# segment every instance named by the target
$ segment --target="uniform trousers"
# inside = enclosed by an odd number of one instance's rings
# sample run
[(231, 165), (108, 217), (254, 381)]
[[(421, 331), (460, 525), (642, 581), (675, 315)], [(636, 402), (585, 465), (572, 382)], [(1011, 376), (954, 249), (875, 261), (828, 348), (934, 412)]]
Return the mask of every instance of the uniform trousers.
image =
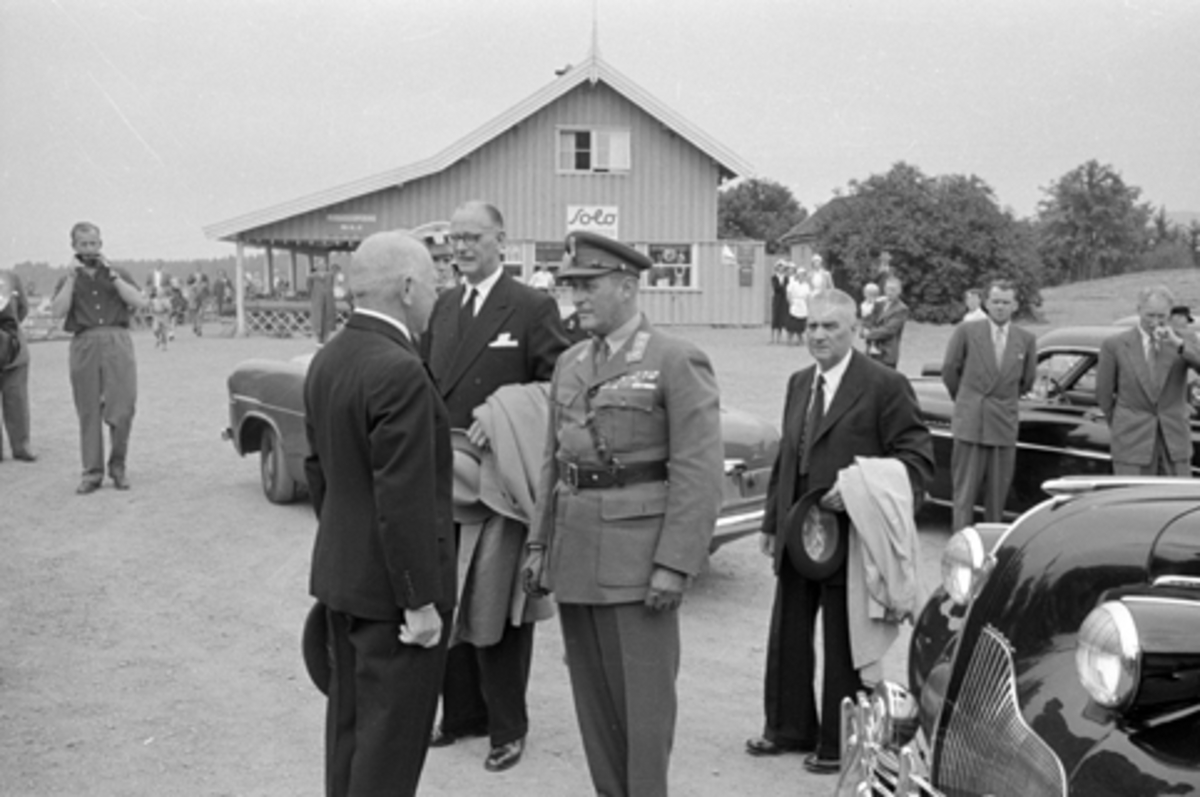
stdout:
[(370, 620), (327, 609), (328, 636), (332, 656), (326, 720), (326, 794), (330, 797), (407, 797), (415, 794), (426, 757), (437, 706), (437, 688), (443, 673), (451, 614), (442, 612), (443, 632), (437, 646), (428, 649), (400, 643), (398, 636), (400, 622)]
[[(821, 583), (800, 576), (786, 555), (781, 559), (769, 635), (764, 692), (766, 722), (763, 736), (767, 739), (781, 745), (816, 751), (821, 758), (838, 759), (840, 755), (841, 699), (855, 696), (863, 687), (859, 673), (854, 669), (850, 646), (849, 624), (846, 600), (845, 567)], [(823, 678), (820, 720), (817, 715), (815, 695), (814, 630), (818, 609), (822, 610), (823, 638)]]
[[(29, 364), (27, 362), (21, 365), (0, 371), (0, 412), (3, 416), (3, 427), (7, 432), (13, 456), (29, 452), (30, 432), (30, 421), (28, 391)], [(3, 434), (0, 432), (0, 459), (3, 459)]]
[(506, 623), (500, 639), (495, 645), (480, 647), (464, 643), (456, 645), (449, 651), (442, 691), (443, 704), (442, 731), (452, 734), (470, 734), (486, 729), (492, 746), (501, 746), (523, 738), (529, 733), (526, 695), (533, 651), (534, 623), (527, 623), (517, 626)]
[(118, 327), (95, 327), (77, 333), (70, 343), (69, 365), (75, 405), (80, 422), (81, 454), (84, 478), (96, 482), (102, 480), (105, 470), (103, 427), (106, 423), (110, 427), (111, 449), (107, 464), (109, 474), (124, 475), (128, 443), (135, 411), (137, 387), (136, 363), (132, 339), (127, 329)]
[(1002, 522), (1004, 509), (1014, 474), (1016, 451), (1015, 445), (986, 445), (957, 439), (953, 441), (951, 468), (953, 483), (953, 530), (957, 531), (974, 523), (976, 501), (981, 485), (984, 490), (985, 522)]
[(668, 793), (668, 771), (677, 713), (675, 684), (680, 662), (680, 638), (678, 610), (653, 612), (640, 603), (611, 605), (558, 604), (577, 718), (595, 791), (598, 797), (665, 797)]

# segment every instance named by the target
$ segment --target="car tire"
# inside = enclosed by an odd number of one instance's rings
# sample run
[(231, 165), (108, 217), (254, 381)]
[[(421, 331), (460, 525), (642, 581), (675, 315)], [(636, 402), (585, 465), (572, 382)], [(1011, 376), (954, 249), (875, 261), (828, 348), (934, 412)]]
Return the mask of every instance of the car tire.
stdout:
[(296, 500), (297, 492), (296, 482), (288, 472), (283, 448), (277, 434), (273, 428), (268, 427), (263, 431), (260, 447), (260, 469), (263, 493), (270, 502), (278, 504), (287, 504)]

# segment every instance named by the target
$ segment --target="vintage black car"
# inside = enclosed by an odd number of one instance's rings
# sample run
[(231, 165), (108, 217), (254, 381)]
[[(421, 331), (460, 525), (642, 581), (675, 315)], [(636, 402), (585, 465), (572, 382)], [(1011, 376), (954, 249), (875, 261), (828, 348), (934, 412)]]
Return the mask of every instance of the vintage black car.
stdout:
[(942, 562), (943, 582), (919, 617), (910, 642), (907, 687), (887, 682), (843, 705), (841, 795), (943, 795), (961, 797), (1149, 797), (1200, 794), (1200, 482), (1188, 479), (1108, 477), (1063, 479), (1045, 486), (1052, 496), (1009, 526), (994, 524), (964, 529), (949, 540)]
[[(1038, 339), (1038, 375), (1033, 391), (1020, 400), (1020, 421), (1015, 474), (1006, 509), (1015, 515), (1046, 498), (1041, 486), (1045, 481), (1067, 475), (1111, 475), (1110, 430), (1096, 402), (1095, 387), (1099, 349), (1104, 339), (1129, 327), (1121, 326), (1067, 327), (1046, 332)], [(921, 406), (922, 415), (933, 436), (937, 469), (934, 483), (929, 488), (929, 498), (937, 503), (950, 504), (953, 495), (951, 461), (953, 442), (949, 425), (954, 405), (940, 378), (940, 365), (926, 365), (921, 376), (911, 380)], [(1200, 427), (1193, 412), (1193, 475), (1200, 475)], [(1200, 404), (1194, 382), (1190, 397), (1193, 407)]]
[[(241, 455), (259, 452), (261, 485), (267, 499), (275, 503), (288, 503), (305, 498), (304, 460), (309, 451), (304, 426), (303, 384), (310, 356), (301, 356), (291, 361), (251, 360), (240, 364), (228, 379), (230, 425), (223, 433)], [(769, 424), (741, 411), (722, 408), (721, 420), (725, 455), (725, 473), (723, 502), (712, 544), (713, 550), (729, 542), (761, 530), (767, 483), (779, 444), (779, 433)]]

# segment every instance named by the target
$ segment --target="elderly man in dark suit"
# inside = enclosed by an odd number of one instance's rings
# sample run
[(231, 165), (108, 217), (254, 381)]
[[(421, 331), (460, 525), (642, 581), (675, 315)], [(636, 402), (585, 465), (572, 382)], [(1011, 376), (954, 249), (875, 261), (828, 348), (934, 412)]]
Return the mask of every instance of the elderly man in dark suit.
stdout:
[(1138, 302), (1139, 323), (1136, 327), (1106, 339), (1101, 346), (1096, 379), (1096, 397), (1111, 429), (1111, 451), (1113, 471), (1119, 475), (1190, 475), (1193, 451), (1186, 391), (1187, 368), (1200, 371), (1200, 347), (1194, 337), (1181, 335), (1167, 322), (1174, 299), (1169, 289), (1160, 285), (1141, 290)]
[(702, 569), (719, 509), (723, 469), (718, 390), (709, 359), (693, 345), (655, 329), (637, 308), (640, 273), (652, 265), (646, 256), (621, 243), (579, 231), (567, 237), (573, 264), (560, 273), (560, 280), (570, 282), (581, 324), (595, 339), (578, 343), (560, 357), (552, 385), (551, 418), (537, 511), (527, 548), (526, 583), (530, 591), (552, 590), (558, 603), (576, 710), (595, 793), (612, 797), (665, 797), (676, 714), (675, 682), (680, 660), (679, 606), (687, 581)]
[[(449, 237), (464, 283), (439, 295), (425, 343), (429, 365), (449, 412), (452, 427), (466, 429), (472, 442), (486, 449), (488, 441), (474, 413), (500, 386), (549, 381), (557, 358), (568, 344), (554, 297), (523, 285), (504, 273), (501, 262), (506, 230), (500, 212), (491, 205), (472, 200), (458, 208), (451, 217)], [(433, 746), (445, 746), (464, 736), (490, 735), (491, 747), (484, 765), (491, 771), (505, 770), (520, 761), (528, 728), (526, 691), (533, 649), (533, 616), (524, 616), (505, 626), (498, 642), (490, 645), (454, 644), (450, 651), (444, 688), (442, 722), (434, 734)], [(505, 572), (486, 574), (501, 601), (516, 587), (526, 528), (513, 520), (495, 531), (503, 538), (487, 547), (500, 553), (489, 561), (507, 563)], [(490, 565), (473, 558), (466, 566), (464, 594), (482, 580), (476, 568)]]
[[(840, 514), (846, 510), (837, 483), (839, 472), (860, 457), (894, 458), (904, 465), (914, 496), (920, 496), (935, 473), (931, 437), (920, 416), (916, 399), (907, 378), (853, 350), (857, 306), (852, 298), (838, 289), (817, 294), (809, 301), (808, 348), (817, 364), (792, 374), (787, 388), (781, 446), (769, 480), (762, 538), (763, 553), (772, 557), (778, 580), (770, 626), (765, 681), (765, 727), (763, 735), (747, 741), (748, 754), (767, 757), (787, 752), (805, 752), (805, 768), (816, 773), (834, 773), (839, 767), (840, 702), (862, 688), (862, 681), (852, 662), (847, 604), (847, 561), (821, 582), (803, 577), (784, 554), (787, 516), (792, 506), (810, 491), (823, 490), (820, 506)], [(818, 609), (822, 609), (824, 668), (820, 720), (814, 695), (814, 624)]]
[(889, 276), (884, 283), (884, 298), (876, 304), (876, 313), (864, 321), (864, 330), (862, 336), (868, 343), (868, 349), (872, 358), (892, 368), (897, 368), (899, 357), (903, 330), (909, 315), (909, 307), (901, 300), (902, 284), (898, 277)]
[(405, 232), (372, 235), (356, 250), (347, 273), (356, 308), (345, 329), (314, 356), (305, 383), (306, 433), (311, 452), (304, 465), (319, 524), (312, 561), (311, 593), (327, 607), (327, 630), (332, 661), (326, 731), (326, 791), (327, 795), (415, 794), (428, 747), (446, 655), (446, 633), (455, 594), (451, 504), (452, 460), (448, 414), (420, 358), (413, 337), (425, 329), (435, 298), (434, 265), (422, 244)]
[(1033, 388), (1037, 370), (1036, 336), (1010, 322), (1016, 307), (1016, 292), (1011, 282), (1001, 280), (991, 283), (987, 293), (987, 315), (980, 320), (964, 321), (954, 330), (944, 355), (942, 380), (955, 403), (951, 423), (953, 439), (952, 468), (954, 501), (953, 526), (956, 531), (973, 523), (977, 496), (982, 483), (984, 487), (985, 521), (1000, 522), (1014, 473), (1019, 422), (1019, 398)]

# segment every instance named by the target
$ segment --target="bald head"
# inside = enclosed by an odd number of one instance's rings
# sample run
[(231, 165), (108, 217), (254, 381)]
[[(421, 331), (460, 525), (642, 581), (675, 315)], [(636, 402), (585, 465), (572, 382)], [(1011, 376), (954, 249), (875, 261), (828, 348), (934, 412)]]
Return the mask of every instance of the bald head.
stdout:
[(432, 259), (423, 243), (407, 232), (394, 231), (374, 234), (363, 241), (355, 252), (345, 273), (350, 293), (354, 298), (356, 306), (387, 314), (402, 321), (415, 333), (423, 332), (427, 325), (435, 294), (436, 274)]

